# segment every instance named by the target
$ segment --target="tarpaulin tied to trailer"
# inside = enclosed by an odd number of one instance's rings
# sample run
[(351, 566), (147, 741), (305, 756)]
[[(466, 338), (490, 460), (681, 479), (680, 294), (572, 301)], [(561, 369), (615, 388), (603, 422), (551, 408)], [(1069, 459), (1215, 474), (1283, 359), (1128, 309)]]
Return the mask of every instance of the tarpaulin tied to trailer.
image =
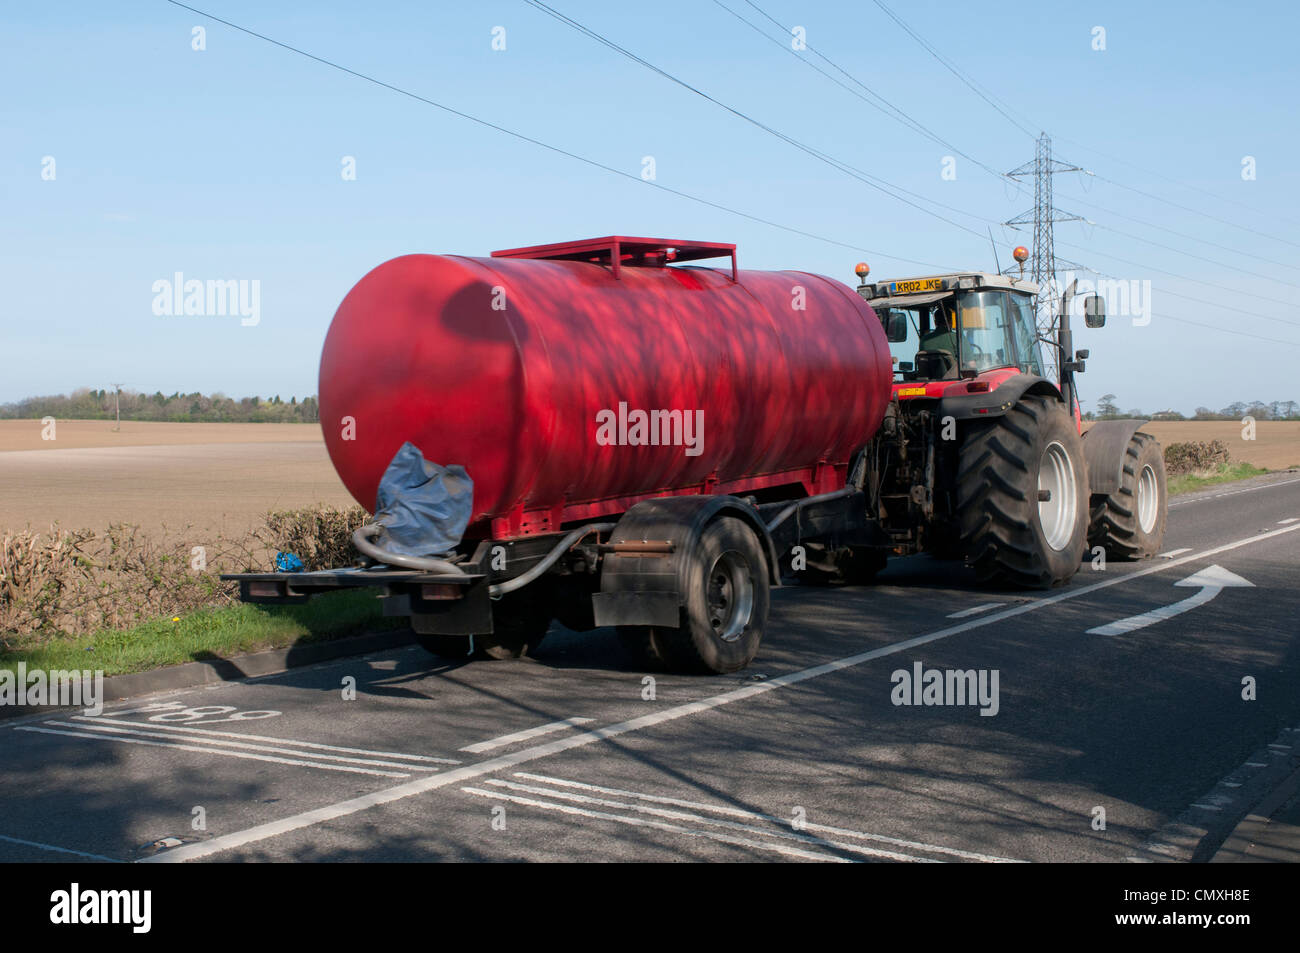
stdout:
[(389, 463), (378, 487), (376, 509), (372, 523), (384, 528), (375, 543), (390, 552), (417, 557), (441, 555), (451, 550), (460, 542), (472, 513), (473, 483), (463, 466), (454, 465), (445, 467), (426, 460), (419, 449), (408, 440)]

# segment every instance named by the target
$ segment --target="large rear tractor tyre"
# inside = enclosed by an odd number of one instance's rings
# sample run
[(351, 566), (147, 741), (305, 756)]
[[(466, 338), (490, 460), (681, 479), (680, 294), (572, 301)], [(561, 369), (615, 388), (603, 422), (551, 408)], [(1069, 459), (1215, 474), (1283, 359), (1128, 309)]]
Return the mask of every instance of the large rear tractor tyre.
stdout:
[(1079, 568), (1087, 541), (1089, 490), (1081, 439), (1071, 416), (1059, 401), (1039, 396), (1024, 396), (1003, 416), (967, 429), (959, 455), (957, 481), (957, 511), (963, 555), (981, 584), (1046, 589), (1064, 584)]
[(1126, 447), (1120, 473), (1120, 484), (1116, 492), (1108, 496), (1093, 496), (1090, 521), (1089, 547), (1102, 546), (1109, 559), (1134, 560), (1155, 556), (1163, 545), (1167, 516), (1166, 474), (1161, 448), (1153, 436), (1139, 432), (1134, 434)]
[(700, 535), (683, 568), (685, 598), (680, 627), (637, 626), (619, 627), (619, 637), (635, 664), (682, 671), (724, 674), (741, 670), (752, 661), (761, 643), (770, 604), (769, 577), (765, 554), (754, 531), (740, 519), (723, 515), (709, 524)]

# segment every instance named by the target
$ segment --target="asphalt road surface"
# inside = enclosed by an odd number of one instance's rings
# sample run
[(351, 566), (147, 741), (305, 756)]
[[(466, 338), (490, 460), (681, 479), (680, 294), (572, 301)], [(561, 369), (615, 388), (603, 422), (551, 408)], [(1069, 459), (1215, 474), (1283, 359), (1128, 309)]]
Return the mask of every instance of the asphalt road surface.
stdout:
[[(58, 711), (0, 725), (0, 860), (517, 860), (1120, 861), (1145, 855), (1189, 808), (1231, 819), (1260, 751), (1290, 758), (1287, 730), (1300, 726), (1300, 474), (1288, 473), (1174, 500), (1163, 556), (1147, 562), (1085, 566), (1067, 588), (1047, 593), (986, 592), (975, 588), (956, 566), (923, 557), (897, 561), (869, 589), (784, 588), (774, 593), (767, 639), (750, 669), (728, 677), (646, 676), (624, 661), (612, 631), (576, 634), (554, 629), (534, 660), (453, 665), (411, 647), (265, 677), (119, 703), (96, 718)], [(895, 705), (897, 673), (916, 666), (997, 675), (996, 706)]]

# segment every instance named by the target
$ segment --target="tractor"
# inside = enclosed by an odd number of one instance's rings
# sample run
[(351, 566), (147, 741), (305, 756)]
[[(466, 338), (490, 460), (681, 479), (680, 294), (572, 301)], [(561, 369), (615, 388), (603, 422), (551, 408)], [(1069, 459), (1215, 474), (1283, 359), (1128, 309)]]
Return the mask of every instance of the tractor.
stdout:
[[(867, 447), (864, 485), (887, 541), (885, 548), (829, 547), (820, 569), (847, 579), (872, 575), (888, 556), (927, 552), (939, 558), (962, 558), (983, 584), (1043, 589), (1063, 584), (1078, 570), (1086, 553), (1127, 560), (1153, 556), (1161, 547), (1168, 513), (1162, 449), (1139, 420), (1103, 420), (1083, 427), (1074, 377), (1084, 371), (1089, 351), (1073, 349), (1070, 316), (1076, 301), (1076, 281), (1060, 297), (1055, 339), (1039, 335), (1035, 319), (1038, 287), (1018, 276), (967, 272), (872, 283), (864, 262), (857, 267), (859, 294), (872, 306), (886, 333), (893, 364), (892, 400), (881, 429)], [(1088, 294), (1082, 301), (1086, 327), (1101, 328), (1106, 318), (1103, 298)], [(1044, 374), (1039, 345), (1055, 350), (1055, 381)]]

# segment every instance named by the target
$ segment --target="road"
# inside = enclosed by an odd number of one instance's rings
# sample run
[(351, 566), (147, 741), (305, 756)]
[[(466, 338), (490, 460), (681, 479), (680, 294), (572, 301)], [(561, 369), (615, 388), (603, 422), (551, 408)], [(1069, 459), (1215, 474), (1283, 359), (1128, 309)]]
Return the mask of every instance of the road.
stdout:
[[(409, 647), (251, 680), (121, 702), (96, 719), (60, 711), (0, 726), (0, 860), (453, 860), (1121, 861), (1145, 857), (1192, 808), (1207, 819), (1205, 844), (1226, 837), (1258, 757), (1292, 758), (1288, 730), (1300, 727), (1300, 475), (1292, 472), (1174, 500), (1163, 557), (1141, 563), (1086, 564), (1068, 587), (1048, 593), (981, 592), (945, 564), (922, 557), (892, 563), (874, 587), (837, 590), (791, 587), (774, 591), (768, 636), (751, 669), (728, 677), (646, 676), (624, 662), (612, 632), (552, 632), (534, 660), (454, 665)], [(895, 673), (916, 666), (997, 674), (997, 706), (896, 705)], [(1107, 635), (1114, 623), (1137, 615), (1148, 624)], [(1187, 599), (1181, 611), (1145, 615)]]

